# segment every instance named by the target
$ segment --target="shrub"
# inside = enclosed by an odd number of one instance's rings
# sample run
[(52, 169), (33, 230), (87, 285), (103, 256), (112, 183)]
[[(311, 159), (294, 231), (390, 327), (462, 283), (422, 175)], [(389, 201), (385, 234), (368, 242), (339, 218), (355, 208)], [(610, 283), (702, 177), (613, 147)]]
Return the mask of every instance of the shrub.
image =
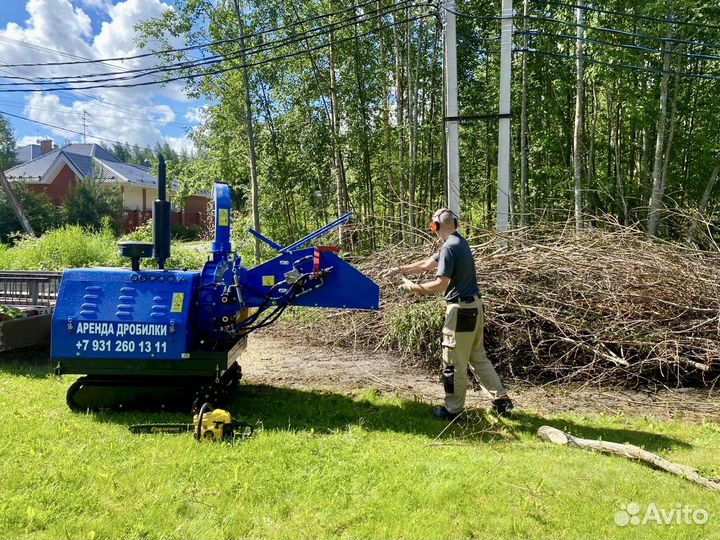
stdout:
[[(201, 268), (207, 259), (207, 253), (203, 251), (174, 242), (171, 246), (171, 255), (165, 265), (167, 269), (183, 269), (196, 270)], [(142, 261), (142, 268), (157, 268), (157, 263), (155, 259), (149, 258)], [(124, 266), (130, 265), (125, 263)]]
[(152, 235), (152, 220), (148, 220), (136, 228), (136, 229), (122, 237), (121, 241), (132, 241), (141, 242), (152, 243), (153, 240)]
[(120, 217), (122, 213), (122, 195), (117, 185), (107, 185), (94, 178), (87, 178), (77, 183), (75, 187), (69, 192), (65, 200), (64, 207), (65, 219), (67, 223), (73, 224), (92, 229), (100, 229), (103, 224), (103, 218), (108, 217), (112, 218), (113, 228), (117, 234), (120, 230)]
[(386, 332), (381, 344), (389, 349), (429, 358), (436, 363), (441, 356), (441, 331), (443, 326), (445, 310), (440, 301), (425, 301), (417, 303), (403, 305), (387, 313), (384, 324)]
[[(14, 193), (33, 229), (36, 234), (41, 234), (48, 230), (57, 227), (61, 224), (62, 218), (60, 210), (54, 206), (46, 195), (32, 193), (25, 184), (15, 183), (12, 187)], [(10, 242), (13, 236), (22, 231), (22, 227), (6, 194), (0, 190), (0, 242)]]
[(177, 225), (172, 227), (171, 235), (173, 239), (185, 241), (194, 241), (198, 240), (202, 232), (202, 228), (199, 226), (193, 226)]
[(51, 231), (38, 238), (24, 236), (19, 239), (13, 247), (0, 246), (0, 269), (7, 270), (60, 270), (68, 268), (98, 266), (119, 266), (121, 262), (117, 250), (114, 235), (108, 230), (101, 232), (92, 232), (75, 225), (67, 225), (61, 228)]
[[(130, 260), (120, 257), (113, 231), (107, 227), (99, 232), (88, 230), (75, 225), (68, 225), (45, 234), (38, 238), (23, 236), (18, 237), (14, 246), (0, 245), (0, 270), (40, 270), (51, 271), (85, 267), (130, 267)], [(207, 259), (207, 254), (201, 249), (187, 247), (175, 242), (171, 249), (171, 256), (167, 263), (167, 268), (188, 269), (200, 269)], [(142, 266), (146, 268), (157, 268), (155, 259), (144, 259)]]

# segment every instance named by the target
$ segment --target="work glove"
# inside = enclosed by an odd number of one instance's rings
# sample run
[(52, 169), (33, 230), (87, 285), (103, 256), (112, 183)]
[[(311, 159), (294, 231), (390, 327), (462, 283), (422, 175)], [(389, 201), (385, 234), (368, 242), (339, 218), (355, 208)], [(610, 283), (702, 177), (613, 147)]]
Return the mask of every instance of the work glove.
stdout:
[(413, 293), (412, 288), (414, 283), (405, 277), (402, 278), (402, 283), (399, 287), (399, 290), (404, 293), (408, 295), (414, 294)]
[(388, 278), (396, 275), (400, 273), (400, 267), (392, 267), (390, 268), (385, 270), (380, 273), (380, 277)]

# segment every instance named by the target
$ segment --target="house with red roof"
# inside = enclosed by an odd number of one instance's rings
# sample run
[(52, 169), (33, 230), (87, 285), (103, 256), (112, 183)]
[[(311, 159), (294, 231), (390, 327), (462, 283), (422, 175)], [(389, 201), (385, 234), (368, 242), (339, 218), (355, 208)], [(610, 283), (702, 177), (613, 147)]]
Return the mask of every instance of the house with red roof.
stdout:
[[(43, 153), (4, 172), (10, 182), (21, 182), (27, 184), (32, 192), (46, 194), (56, 206), (62, 206), (68, 194), (77, 183), (89, 178), (96, 178), (103, 182), (119, 185), (122, 193), (123, 207), (123, 230), (128, 232), (150, 219), (152, 214), (152, 202), (157, 198), (157, 178), (150, 174), (148, 168), (124, 162), (98, 144), (72, 144)], [(209, 194), (196, 194), (187, 198), (182, 208), (172, 206), (172, 225), (199, 226), (205, 222), (208, 210)], [(171, 180), (169, 189), (171, 201), (173, 195), (177, 190), (177, 183)]]

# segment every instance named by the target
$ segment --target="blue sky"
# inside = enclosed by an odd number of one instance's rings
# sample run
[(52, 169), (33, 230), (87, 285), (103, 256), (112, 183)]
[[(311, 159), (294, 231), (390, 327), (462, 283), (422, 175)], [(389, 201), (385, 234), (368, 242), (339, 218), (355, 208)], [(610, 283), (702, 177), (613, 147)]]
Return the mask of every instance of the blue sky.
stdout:
[[(152, 147), (157, 142), (166, 142), (175, 148), (193, 149), (187, 136), (188, 130), (198, 125), (201, 104), (184, 96), (181, 85), (165, 87), (150, 86), (133, 89), (91, 89), (76, 91), (0, 93), (0, 110), (12, 124), (18, 144), (26, 144), (40, 138), (52, 138), (58, 146), (70, 142), (82, 142), (82, 135), (71, 133), (87, 131), (87, 142), (118, 141)], [(65, 76), (82, 74), (97, 70), (86, 65), (43, 67), (2, 68), (2, 64), (59, 62), (83, 58), (104, 58), (133, 55), (144, 52), (136, 46), (137, 40), (133, 27), (138, 21), (158, 15), (171, 7), (173, 0), (3, 0), (0, 12), (0, 76)], [(108, 72), (154, 65), (155, 60), (151, 58), (123, 62), (112, 70)], [(30, 118), (33, 122), (14, 118), (10, 114)], [(1, 78), (0, 82), (14, 82)]]

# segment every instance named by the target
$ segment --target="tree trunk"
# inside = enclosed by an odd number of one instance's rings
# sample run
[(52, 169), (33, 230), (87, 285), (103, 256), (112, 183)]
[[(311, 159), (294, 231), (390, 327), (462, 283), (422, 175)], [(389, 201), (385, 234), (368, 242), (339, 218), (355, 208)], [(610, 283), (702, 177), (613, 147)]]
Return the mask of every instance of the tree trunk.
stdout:
[(655, 468), (677, 475), (711, 490), (720, 491), (720, 482), (715, 481), (705, 478), (689, 467), (674, 463), (634, 445), (589, 439), (578, 438), (551, 426), (541, 426), (538, 430), (538, 436), (544, 441), (559, 445), (563, 445), (622, 457), (643, 462)]
[(574, 136), (573, 155), (573, 162), (575, 185), (575, 226), (578, 231), (582, 229), (582, 144), (581, 140), (583, 129), (583, 104), (584, 82), (583, 62), (582, 58), (583, 52), (584, 13), (583, 6), (583, 0), (577, 0), (576, 15), (577, 26), (576, 31), (577, 38), (576, 45), (576, 95)]
[[(362, 128), (361, 126), (362, 136), (361, 146), (362, 150), (363, 172), (366, 188), (366, 222), (371, 224), (374, 211), (374, 192), (371, 167), (371, 160), (369, 143), (370, 139), (368, 113), (368, 108), (366, 93), (364, 83), (365, 79), (360, 61), (359, 49), (360, 45), (358, 34), (358, 26), (356, 23), (355, 28), (355, 47), (354, 54), (355, 70), (358, 92), (359, 106)], [(369, 231), (369, 239), (371, 248), (375, 249), (375, 228), (371, 227)]]
[(491, 155), (491, 144), (492, 140), (491, 135), (490, 126), (488, 122), (485, 123), (486, 133), (485, 141), (486, 157), (486, 220), (488, 229), (492, 229), (494, 224), (493, 205), (493, 195), (495, 190), (493, 185)]
[[(341, 150), (334, 121), (335, 116), (334, 112), (328, 106), (321, 82), (320, 71), (307, 38), (302, 40), (313, 70), (313, 78), (317, 87), (318, 94), (322, 103), (331, 137), (331, 141), (333, 152), (333, 166), (336, 177), (336, 192), (337, 190), (337, 184), (341, 178), (342, 180), (341, 184), (345, 184), (344, 164)], [(302, 21), (295, 4), (291, 4), (296, 18), (300, 27), (301, 32), (304, 32), (305, 27)], [(339, 227), (338, 231), (341, 243), (343, 227)], [(323, 207), (323, 221), (327, 222), (325, 209)], [(331, 83), (335, 76), (334, 68), (331, 71)], [(330, 50), (332, 51), (332, 33)]]
[[(406, 68), (408, 88), (407, 96), (408, 110), (407, 108), (409, 153), (408, 174), (408, 225), (411, 235), (409, 241), (414, 244), (415, 234), (415, 223), (416, 203), (415, 199), (416, 191), (416, 168), (417, 146), (416, 117), (418, 93), (417, 74), (417, 70), (413, 70), (411, 29), (413, 25), (407, 21), (405, 25), (406, 37)], [(409, 6), (406, 10), (406, 20), (410, 19)], [(422, 33), (422, 24), (420, 34)], [(420, 53), (418, 50), (418, 58)]]
[(622, 171), (621, 167), (622, 163), (621, 146), (622, 120), (622, 107), (618, 100), (615, 104), (616, 119), (615, 124), (614, 145), (615, 167), (616, 187), (619, 200), (619, 211), (621, 220), (624, 225), (628, 226), (628, 211), (625, 193), (625, 183), (622, 176)]
[(2, 169), (0, 169), (0, 184), (5, 192), (12, 207), (25, 233), (31, 236), (35, 236), (35, 234), (30, 223), (27, 218), (22, 207), (17, 199), (13, 190)]
[(670, 158), (674, 137), (677, 120), (677, 105), (678, 95), (679, 77), (677, 74), (674, 79), (673, 95), (670, 116), (670, 124), (666, 147), (665, 147), (661, 178), (661, 193), (665, 193), (667, 182), (668, 171), (671, 160)]
[[(347, 212), (347, 185), (345, 175), (344, 165), (339, 142), (340, 122), (338, 106), (336, 73), (335, 72), (334, 49), (334, 37), (332, 32), (330, 36), (329, 59), (330, 83), (332, 125), (333, 137), (335, 141), (335, 156), (336, 190), (337, 212), (339, 217)], [(343, 227), (339, 227), (338, 231), (340, 247), (345, 247), (346, 243)]]
[(597, 116), (598, 102), (596, 85), (594, 79), (592, 82), (592, 106), (591, 125), (589, 137), (588, 179), (587, 177), (588, 209), (589, 214), (594, 215), (596, 207), (595, 202), (597, 197), (596, 190), (596, 158), (595, 137), (597, 122)]
[[(520, 196), (519, 200), (520, 224), (524, 228), (528, 223), (528, 157), (527, 153), (528, 137), (527, 115), (528, 95), (528, 77), (527, 60), (528, 54), (522, 54), (522, 81), (521, 104), (520, 133)], [(527, 32), (528, 26), (527, 21), (529, 0), (524, 0), (523, 7), (523, 12), (524, 16), (523, 23), (524, 36), (523, 37), (523, 49), (528, 50), (528, 36)]]
[[(244, 24), (240, 10), (239, 4), (239, 0), (234, 0), (236, 13), (239, 25), (241, 55), (242, 61), (242, 72), (244, 88), (245, 108), (245, 124), (249, 147), (249, 154), (251, 181), (251, 202), (253, 221), (253, 229), (261, 233), (259, 215), (259, 199), (254, 134), (253, 129), (251, 103), (249, 89), (249, 81), (245, 51), (244, 28)], [(255, 263), (259, 264), (261, 259), (260, 240), (255, 237), (254, 248)]]
[[(271, 102), (267, 94), (264, 83), (260, 82), (259, 88), (265, 113), (265, 120), (270, 133), (270, 140), (273, 151), (275, 172), (282, 183), (289, 196), (282, 199), (282, 205), (285, 216), (288, 229), (291, 229), (294, 223), (296, 230), (298, 223), (291, 187), (288, 181), (287, 168), (283, 153), (278, 142), (277, 132), (271, 109)], [(289, 230), (288, 232), (297, 232)]]
[(396, 12), (393, 16), (393, 22), (397, 25), (393, 27), (395, 59), (395, 78), (396, 100), (396, 117), (398, 136), (398, 192), (400, 211), (401, 238), (404, 242), (406, 238), (406, 210), (404, 172), (403, 173), (405, 159), (404, 148), (404, 129), (405, 119), (404, 115), (405, 107), (405, 91), (403, 81), (402, 53), (401, 48), (398, 27), (400, 23), (399, 17)]
[(720, 173), (720, 162), (714, 168), (706, 185), (698, 210), (698, 215), (691, 227), (688, 239), (691, 243), (695, 241), (700, 222), (703, 220), (713, 189), (717, 181), (718, 176)]
[[(379, 17), (377, 23), (378, 25), (380, 68), (382, 75), (382, 83), (383, 105), (382, 113), (385, 151), (385, 161), (384, 168), (386, 173), (386, 177), (384, 213), (390, 217), (390, 222), (394, 217), (394, 206), (393, 195), (395, 191), (395, 183), (393, 174), (392, 159), (392, 142), (390, 120), (390, 98), (385, 65), (386, 63), (386, 55), (384, 35), (380, 30), (382, 27), (382, 18)], [(381, 2), (378, 0), (377, 5), (378, 12), (381, 12)], [(383, 231), (387, 223), (383, 221)], [(392, 236), (392, 229), (390, 225), (390, 233)], [(385, 239), (390, 240), (391, 236)]]
[[(665, 132), (667, 111), (668, 89), (670, 62), (669, 45), (667, 41), (663, 43), (663, 71), (661, 83), (660, 108), (657, 126), (657, 133), (654, 164), (653, 169), (653, 186), (648, 217), (648, 232), (652, 235), (656, 235), (659, 216), (658, 213), (663, 199), (662, 170)], [(667, 37), (672, 38), (672, 26), (668, 23)]]

